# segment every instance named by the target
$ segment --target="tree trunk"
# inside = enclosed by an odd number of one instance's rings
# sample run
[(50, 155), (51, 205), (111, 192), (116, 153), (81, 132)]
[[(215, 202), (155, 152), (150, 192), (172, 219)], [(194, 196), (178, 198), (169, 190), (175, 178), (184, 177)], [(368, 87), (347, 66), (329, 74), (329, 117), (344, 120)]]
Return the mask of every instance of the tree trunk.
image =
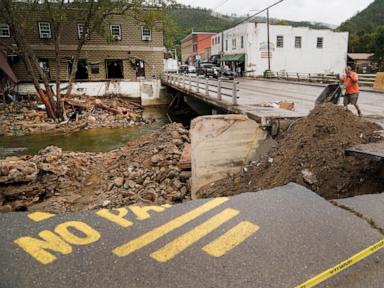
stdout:
[(62, 29), (62, 25), (59, 23), (56, 24), (55, 35), (55, 45), (56, 67), (56, 98), (57, 116), (60, 120), (65, 121), (66, 119), (64, 103), (62, 100), (60, 87), (61, 85), (61, 50), (60, 46)]

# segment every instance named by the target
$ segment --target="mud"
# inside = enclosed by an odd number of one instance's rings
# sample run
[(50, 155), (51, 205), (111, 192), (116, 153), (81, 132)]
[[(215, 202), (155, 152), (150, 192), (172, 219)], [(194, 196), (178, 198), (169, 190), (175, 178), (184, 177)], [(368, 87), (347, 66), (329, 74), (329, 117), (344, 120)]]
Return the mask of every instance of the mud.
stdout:
[(294, 182), (303, 185), (327, 199), (338, 199), (363, 194), (380, 193), (384, 191), (384, 178), (380, 177), (383, 167), (383, 162), (357, 158), (345, 155), (345, 149), (355, 145), (381, 141), (378, 131), (383, 129), (376, 124), (365, 120), (356, 116), (349, 111), (345, 111), (342, 107), (330, 104), (323, 104), (315, 108), (308, 117), (299, 120), (292, 125), (286, 133), (281, 136), (270, 152), (262, 157), (261, 161), (255, 162), (244, 168), (241, 174), (212, 184), (200, 191), (200, 197), (210, 197), (234, 195), (244, 192), (252, 192), (284, 185), (290, 182)]

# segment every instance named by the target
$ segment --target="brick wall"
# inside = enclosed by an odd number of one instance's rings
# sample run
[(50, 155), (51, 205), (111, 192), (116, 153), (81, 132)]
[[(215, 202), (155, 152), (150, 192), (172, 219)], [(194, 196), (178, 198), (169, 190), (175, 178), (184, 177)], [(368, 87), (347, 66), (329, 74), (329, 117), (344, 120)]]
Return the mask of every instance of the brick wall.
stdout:
[[(105, 60), (109, 59), (118, 60), (123, 60), (124, 79), (136, 80), (135, 68), (131, 64), (132, 60), (137, 58), (145, 61), (146, 78), (158, 77), (163, 70), (163, 33), (159, 28), (160, 24), (152, 29), (152, 41), (143, 41), (141, 35), (141, 25), (128, 14), (123, 16), (113, 16), (106, 22), (104, 35), (94, 33), (83, 48), (81, 54), (81, 59), (86, 59), (88, 63), (95, 62), (99, 63), (99, 74), (91, 74), (90, 64), (88, 70), (89, 80), (106, 80)], [(56, 69), (53, 34), (51, 39), (40, 39), (38, 29), (38, 21), (48, 22), (49, 17), (43, 10), (29, 14), (26, 18), (26, 38), (31, 45), (38, 58), (43, 58), (48, 59), (50, 70), (51, 81), (55, 79)], [(68, 61), (74, 54), (76, 48), (78, 36), (77, 24), (81, 22), (75, 20), (65, 25), (63, 29), (62, 38), (62, 59), (61, 80), (68, 80)], [(31, 80), (25, 69), (23, 62), (20, 61), (12, 66), (12, 67), (19, 81), (27, 81)], [(109, 24), (117, 24), (121, 25), (122, 37), (121, 41), (111, 41)], [(0, 38), (0, 46), (8, 47), (12, 42), (11, 38)]]

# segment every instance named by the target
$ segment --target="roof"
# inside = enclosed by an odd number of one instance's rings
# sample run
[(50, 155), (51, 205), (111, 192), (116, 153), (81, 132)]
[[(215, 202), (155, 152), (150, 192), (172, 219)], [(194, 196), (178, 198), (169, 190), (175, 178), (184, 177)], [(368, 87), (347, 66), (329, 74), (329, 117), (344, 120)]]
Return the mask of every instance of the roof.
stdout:
[(203, 34), (206, 35), (215, 35), (218, 33), (214, 32), (193, 32), (189, 34), (180, 41), (181, 42), (182, 42), (189, 37), (193, 35)]
[(375, 54), (371, 53), (348, 53), (347, 56), (353, 60), (370, 60), (368, 59), (374, 55)]
[(17, 81), (17, 79), (13, 71), (9, 65), (8, 62), (7, 58), (4, 53), (0, 52), (0, 70), (2, 70), (15, 84)]

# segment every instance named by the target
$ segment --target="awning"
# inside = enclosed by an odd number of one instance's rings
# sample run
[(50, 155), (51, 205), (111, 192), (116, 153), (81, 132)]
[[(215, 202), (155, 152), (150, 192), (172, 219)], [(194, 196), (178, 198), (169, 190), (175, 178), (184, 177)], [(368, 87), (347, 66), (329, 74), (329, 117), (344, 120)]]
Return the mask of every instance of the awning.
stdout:
[(0, 52), (0, 68), (15, 84), (17, 81), (17, 79), (13, 71), (9, 65), (7, 59), (7, 57), (3, 54), (5, 53)]
[(245, 54), (234, 54), (230, 55), (224, 55), (222, 59), (221, 60), (221, 61), (228, 62), (245, 62)]

